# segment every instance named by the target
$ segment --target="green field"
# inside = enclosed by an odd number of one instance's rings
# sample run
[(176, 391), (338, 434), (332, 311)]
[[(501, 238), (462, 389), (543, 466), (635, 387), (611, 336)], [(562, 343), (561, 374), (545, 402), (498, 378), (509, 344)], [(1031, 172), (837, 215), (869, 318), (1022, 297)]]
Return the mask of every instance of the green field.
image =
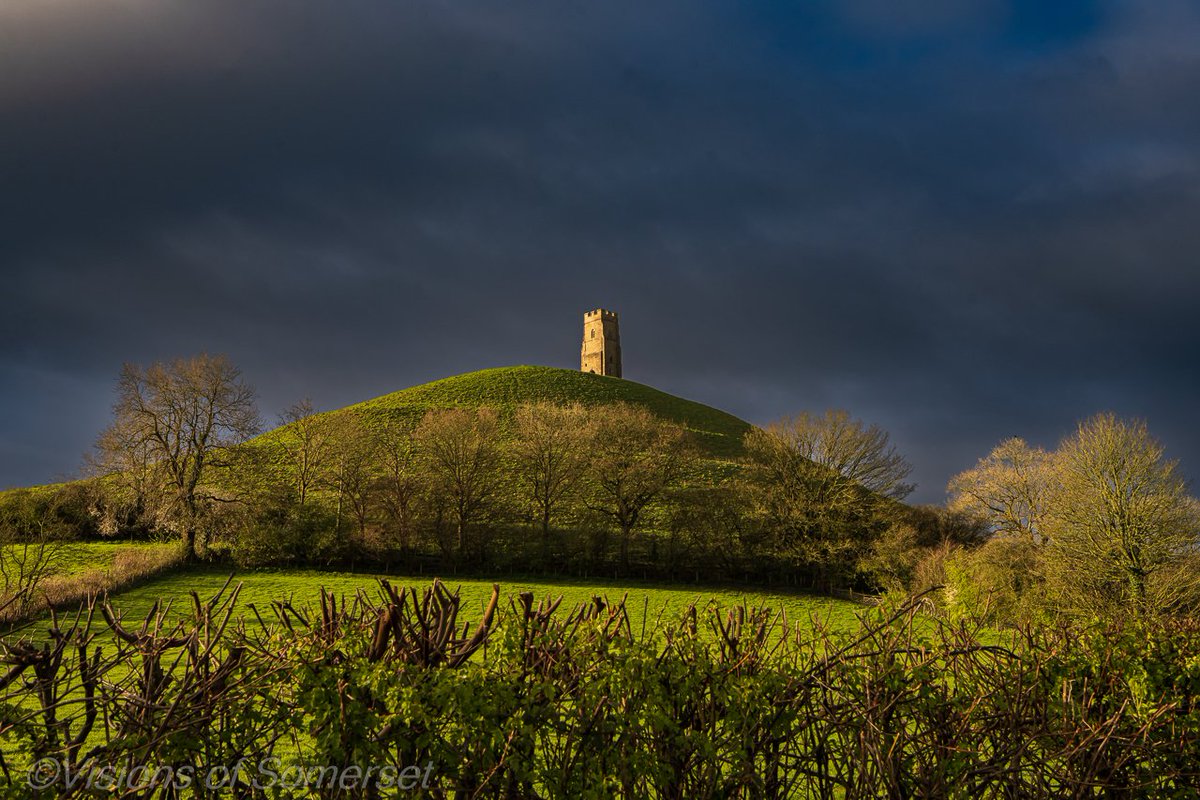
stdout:
[[(175, 542), (148, 543), (120, 540), (108, 542), (72, 542), (54, 543), (48, 550), (52, 564), (50, 575), (65, 580), (88, 573), (107, 573), (111, 571), (119, 554), (164, 555), (179, 552), (179, 544)], [(5, 544), (1, 548), (21, 548), (22, 545)]]
[[(724, 607), (745, 604), (782, 611), (790, 622), (807, 626), (818, 624), (842, 631), (858, 627), (857, 615), (865, 611), (863, 606), (836, 599), (796, 594), (779, 594), (739, 588), (713, 588), (633, 582), (608, 583), (580, 581), (498, 580), (503, 599), (528, 591), (534, 594), (535, 601), (563, 596), (562, 610), (590, 601), (596, 595), (615, 603), (628, 593), (627, 605), (634, 625), (639, 625), (644, 617), (649, 628), (661, 614), (667, 620), (683, 612), (692, 603), (702, 606), (712, 602)], [(263, 613), (274, 600), (289, 600), (296, 606), (316, 604), (321, 589), (348, 597), (360, 590), (377, 591), (378, 575), (293, 570), (289, 571), (256, 571), (233, 575), (233, 583), (242, 585), (240, 604), (244, 615), (251, 613), (247, 606), (252, 603)], [(185, 612), (191, 607), (189, 592), (196, 591), (202, 599), (216, 594), (231, 575), (227, 572), (209, 571), (171, 574), (114, 597), (114, 605), (128, 618), (144, 617), (156, 601), (171, 602), (175, 610)], [(466, 618), (476, 618), (490, 597), (493, 581), (479, 579), (447, 579), (447, 586), (460, 591)], [(433, 579), (429, 576), (387, 577), (395, 587), (427, 587)], [(501, 605), (502, 611), (508, 608), (507, 599)]]
[(178, 542), (153, 543), (122, 541), (110, 542), (70, 542), (65, 544), (61, 552), (57, 570), (60, 574), (71, 575), (93, 570), (105, 571), (111, 568), (118, 553), (132, 548), (155, 551), (176, 551), (180, 548)]

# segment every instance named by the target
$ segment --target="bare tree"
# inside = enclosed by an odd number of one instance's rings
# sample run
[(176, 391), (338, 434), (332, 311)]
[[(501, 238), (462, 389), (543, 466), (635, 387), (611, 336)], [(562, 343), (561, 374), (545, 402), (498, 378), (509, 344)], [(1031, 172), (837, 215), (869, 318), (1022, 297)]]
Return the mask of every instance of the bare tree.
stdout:
[(550, 526), (553, 518), (578, 486), (587, 466), (587, 415), (581, 405), (561, 406), (543, 402), (523, 405), (516, 410), (514, 423), (516, 434), (512, 447), (515, 469), (521, 488), (533, 507), (542, 529), (543, 558), (548, 555)]
[(287, 465), (298, 503), (302, 506), (307, 502), (310, 492), (318, 483), (323, 466), (331, 451), (333, 435), (333, 425), (330, 418), (316, 413), (310, 400), (306, 398), (287, 409), (282, 416), (278, 438), (287, 456)]
[(1200, 516), (1174, 461), (1165, 460), (1163, 446), (1149, 434), (1145, 422), (1122, 420), (1111, 414), (1100, 414), (1081, 423), (1075, 434), (1063, 442), (1056, 455), (1056, 477), (1048, 523), (1050, 529), (1049, 576), (1061, 596), (1081, 609), (1130, 609), (1140, 614), (1191, 607), (1200, 597), (1200, 577), (1193, 568), (1200, 541)]
[(620, 557), (623, 565), (628, 565), (630, 539), (645, 510), (671, 487), (677, 485), (693, 466), (696, 456), (687, 431), (678, 425), (658, 418), (644, 407), (623, 403), (593, 408), (588, 444), (589, 476), (596, 495), (588, 504), (590, 508), (611, 518), (621, 530)]
[(2, 586), (0, 601), (14, 601), (13, 611), (18, 619), (27, 615), (35, 608), (37, 590), (44, 580), (61, 570), (64, 554), (64, 537), (69, 531), (59, 518), (58, 497), (51, 494), (39, 494), (34, 490), (22, 490), (9, 497), (0, 516), (0, 579)]
[(912, 469), (911, 464), (891, 445), (888, 433), (875, 424), (869, 426), (840, 409), (832, 409), (819, 416), (805, 412), (793, 417), (785, 417), (767, 427), (765, 431), (782, 446), (795, 455), (813, 463), (826, 467), (873, 492), (894, 499), (903, 499), (916, 487), (905, 481)]
[(114, 422), (97, 443), (101, 463), (108, 466), (110, 473), (145, 464), (148, 470), (141, 476), (162, 488), (167, 499), (170, 519), (181, 532), (187, 559), (198, 558), (197, 536), (203, 502), (212, 497), (203, 490), (209, 469), (217, 464), (214, 457), (223, 448), (241, 442), (259, 429), (253, 389), (241, 380), (241, 373), (226, 357), (204, 355), (155, 364), (147, 368), (126, 363), (117, 384), (118, 398), (114, 408)]
[(741, 494), (747, 502), (751, 515), (773, 539), (772, 551), (816, 572), (814, 576), (820, 583), (831, 583), (834, 579), (850, 572), (857, 560), (869, 551), (870, 520), (875, 503), (874, 498), (866, 489), (832, 467), (815, 462), (809, 457), (813, 452), (811, 430), (805, 425), (786, 420), (763, 429), (754, 428), (743, 437), (749, 463), (741, 478)]
[(1042, 449), (1029, 446), (1022, 438), (1010, 438), (1000, 443), (973, 468), (956, 475), (949, 483), (950, 500), (948, 505), (951, 510), (976, 516), (986, 521), (994, 532), (1022, 537), (1032, 543), (1043, 543), (1045, 538), (1045, 525), (1054, 478), (1053, 457)]
[(154, 445), (132, 417), (118, 418), (101, 433), (93, 452), (86, 456), (87, 469), (97, 476), (96, 484), (103, 498), (104, 518), (101, 526), (105, 533), (112, 534), (131, 527), (154, 528), (167, 523), (168, 497), (167, 478)]
[(381, 423), (375, 432), (377, 457), (379, 462), (380, 475), (378, 485), (382, 506), (394, 534), (395, 542), (403, 552), (413, 545), (418, 505), (424, 485), (421, 474), (419, 456), (413, 436), (413, 427), (404, 420), (394, 419)]
[(329, 422), (330, 450), (324, 461), (324, 485), (334, 496), (336, 502), (335, 513), (335, 532), (340, 537), (343, 518), (348, 515), (354, 520), (360, 542), (364, 542), (375, 489), (376, 471), (376, 443), (364, 418), (358, 413), (347, 411), (339, 414)]
[(841, 410), (830, 410), (819, 416), (807, 413), (783, 418), (761, 429), (751, 429), (743, 439), (749, 461), (741, 482), (753, 517), (774, 540), (773, 551), (811, 572), (814, 581), (827, 587), (849, 578), (869, 560), (877, 540), (900, 515), (898, 500), (908, 495), (914, 487), (905, 481), (912, 467), (890, 443), (889, 435), (877, 425), (868, 426)]
[(448, 505), (454, 521), (458, 552), (462, 554), (466, 550), (470, 528), (494, 501), (500, 488), (500, 450), (498, 418), (494, 410), (454, 408), (429, 411), (415, 430), (414, 437), (433, 489)]

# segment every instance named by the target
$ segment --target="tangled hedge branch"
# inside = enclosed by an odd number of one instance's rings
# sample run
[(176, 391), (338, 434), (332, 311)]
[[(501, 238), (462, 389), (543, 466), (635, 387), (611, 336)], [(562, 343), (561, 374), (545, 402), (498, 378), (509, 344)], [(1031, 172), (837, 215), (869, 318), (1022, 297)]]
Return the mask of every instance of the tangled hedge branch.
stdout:
[[(237, 585), (179, 611), (158, 604), (134, 623), (103, 599), (51, 620), (47, 630), (0, 644), (0, 772), (18, 794), (29, 763), (52, 756), (77, 775), (115, 767), (281, 762), (328, 765), (427, 765), (431, 797), (494, 798), (1177, 797), (1200, 792), (1200, 628), (1193, 623), (1131, 627), (1031, 630), (1006, 638), (918, 615), (919, 597), (897, 609), (865, 611), (861, 629), (845, 635), (759, 608), (688, 607), (677, 617), (635, 627), (623, 598), (562, 609), (560, 600), (519, 593), (503, 604), (498, 586), (476, 620), (465, 620), (461, 597), (439, 582), (418, 591), (380, 583), (377, 591), (346, 598), (323, 592), (314, 606), (280, 603), (242, 615)], [(230, 790), (144, 785), (109, 795), (129, 797), (230, 796)], [(247, 779), (235, 796), (264, 796)], [(324, 788), (294, 796), (351, 796)], [(353, 796), (384, 796), (368, 784)]]

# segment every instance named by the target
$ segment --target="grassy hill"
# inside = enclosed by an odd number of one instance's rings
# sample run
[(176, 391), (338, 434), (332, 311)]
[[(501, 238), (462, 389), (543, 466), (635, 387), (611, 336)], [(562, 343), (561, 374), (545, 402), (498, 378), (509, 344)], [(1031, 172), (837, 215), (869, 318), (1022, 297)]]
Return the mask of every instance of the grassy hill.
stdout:
[[(750, 424), (728, 413), (632, 381), (559, 368), (536, 366), (515, 366), (485, 369), (442, 379), (398, 391), (340, 409), (324, 412), (331, 415), (356, 410), (371, 415), (408, 417), (415, 424), (429, 409), (459, 407), (492, 407), (506, 416), (524, 402), (547, 401), (564, 404), (577, 402), (586, 406), (625, 402), (645, 407), (655, 414), (683, 425), (693, 433), (697, 442), (711, 458), (725, 459), (742, 454), (742, 438)], [(70, 484), (60, 483), (34, 487), (0, 490), (0, 505), (14, 500), (22, 493), (51, 493)], [(270, 444), (278, 428), (258, 436), (253, 444)]]
[(455, 376), (408, 388), (327, 413), (335, 414), (350, 411), (364, 412), (370, 415), (403, 415), (416, 421), (430, 409), (460, 407), (491, 407), (506, 415), (522, 403), (544, 401), (566, 404), (577, 402), (586, 406), (625, 402), (645, 407), (656, 415), (683, 425), (693, 433), (701, 447), (714, 457), (728, 457), (740, 454), (743, 434), (752, 426), (733, 415), (632, 381), (559, 368), (536, 366), (517, 366), (487, 369)]

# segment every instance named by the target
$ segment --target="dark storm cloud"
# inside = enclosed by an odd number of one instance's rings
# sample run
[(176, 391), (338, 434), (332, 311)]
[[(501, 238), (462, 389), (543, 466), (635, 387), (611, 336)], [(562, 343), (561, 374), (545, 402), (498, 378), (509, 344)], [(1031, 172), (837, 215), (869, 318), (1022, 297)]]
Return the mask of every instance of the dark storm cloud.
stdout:
[(576, 364), (579, 313), (600, 304), (621, 311), (628, 376), (762, 421), (801, 409), (840, 406), (885, 425), (917, 464), (921, 499), (939, 500), (946, 478), (1013, 433), (1052, 444), (1078, 418), (1104, 408), (1145, 417), (1193, 472), (1200, 463), (1200, 442), (1188, 422), (1200, 380), (1196, 367), (1200, 237), (1200, 18), (1193, 4), (935, 0), (914, 8), (867, 0), (821, 3), (381, 3), (14, 1), (0, 6), (0, 249), (8, 303), (0, 323), (0, 486), (67, 475), (104, 422), (119, 364), (205, 350), (229, 352), (259, 388), (267, 417), (305, 394), (327, 408), (462, 370), (509, 363)]

